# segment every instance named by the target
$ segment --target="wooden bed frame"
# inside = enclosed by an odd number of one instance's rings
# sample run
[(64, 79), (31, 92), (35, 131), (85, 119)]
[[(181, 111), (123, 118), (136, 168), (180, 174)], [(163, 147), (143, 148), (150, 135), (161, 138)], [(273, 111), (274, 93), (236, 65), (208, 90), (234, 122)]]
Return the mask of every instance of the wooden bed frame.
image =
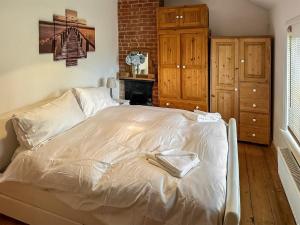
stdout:
[[(88, 214), (83, 212), (77, 211), (62, 203), (57, 200), (54, 195), (47, 191), (31, 187), (27, 185), (22, 186), (21, 184), (12, 182), (11, 184), (0, 183), (0, 213), (24, 222), (31, 225), (91, 225), (95, 224), (100, 225), (94, 218), (89, 218)], [(230, 119), (227, 130), (228, 136), (228, 143), (229, 147), (228, 160), (227, 189), (225, 212), (223, 225), (239, 225), (240, 219), (240, 200), (239, 177), (238, 152), (237, 138), (236, 123), (235, 119)], [(14, 150), (17, 146), (17, 142), (10, 119), (12, 114), (8, 114), (5, 116), (0, 118), (0, 171), (4, 169), (4, 165), (8, 163)], [(14, 195), (6, 195), (4, 190), (10, 190), (18, 187), (15, 192), (16, 194), (24, 197), (20, 198)]]

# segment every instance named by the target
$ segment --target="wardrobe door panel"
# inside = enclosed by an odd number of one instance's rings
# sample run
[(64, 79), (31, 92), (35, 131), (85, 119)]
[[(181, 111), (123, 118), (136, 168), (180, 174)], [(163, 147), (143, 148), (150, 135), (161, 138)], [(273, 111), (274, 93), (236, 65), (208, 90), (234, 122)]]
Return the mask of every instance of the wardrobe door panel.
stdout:
[(158, 11), (157, 22), (158, 20), (158, 28), (163, 29), (170, 28), (174, 28), (178, 26), (179, 26), (180, 22), (179, 13), (179, 9), (175, 8), (159, 8)]
[(211, 112), (219, 112), (226, 121), (233, 117), (238, 119), (239, 110), (238, 105), (238, 52), (238, 39), (219, 39), (212, 39), (211, 62)]
[(216, 96), (212, 99), (212, 103), (214, 106), (214, 112), (219, 112), (222, 116), (223, 119), (228, 122), (230, 118), (233, 118), (236, 114), (235, 95), (235, 93), (231, 91), (225, 90), (217, 90), (216, 92)]
[(160, 97), (171, 98), (181, 98), (181, 89), (180, 82), (181, 84), (180, 71), (180, 35), (175, 32), (166, 32), (159, 35), (159, 87)]
[(205, 28), (209, 26), (208, 23), (209, 23), (208, 14), (208, 9), (206, 5), (205, 6), (189, 7), (185, 7), (180, 10), (180, 27), (201, 27)]
[(170, 31), (170, 34), (163, 34), (159, 35), (159, 58), (160, 66), (177, 67), (180, 63), (180, 53), (179, 44), (180, 36), (176, 33), (171, 33)]
[(240, 42), (240, 80), (250, 82), (266, 82), (270, 79), (271, 65), (271, 42), (270, 38), (250, 38), (246, 39), (241, 39)]
[(180, 98), (181, 93), (180, 90), (180, 71), (179, 73), (178, 69), (168, 68), (162, 68), (160, 71), (160, 95), (161, 97), (170, 98)]
[(204, 76), (205, 72), (200, 69), (183, 69), (182, 72), (182, 89), (183, 99), (189, 100), (193, 100), (205, 102), (207, 97), (206, 85), (208, 81), (207, 80), (205, 74)]
[(207, 70), (208, 58), (207, 60), (208, 52), (207, 42), (208, 38), (208, 29), (198, 29), (195, 31), (187, 31), (181, 33), (181, 54), (182, 76), (182, 98), (186, 100), (194, 100), (203, 102), (207, 102), (208, 84), (207, 74)]

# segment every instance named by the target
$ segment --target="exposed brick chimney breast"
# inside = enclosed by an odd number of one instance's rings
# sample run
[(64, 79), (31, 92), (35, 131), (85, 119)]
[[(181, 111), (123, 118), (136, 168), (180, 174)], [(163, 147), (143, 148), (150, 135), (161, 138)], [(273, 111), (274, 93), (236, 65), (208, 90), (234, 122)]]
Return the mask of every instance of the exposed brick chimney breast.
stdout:
[[(125, 59), (128, 53), (133, 50), (141, 49), (149, 49), (150, 58), (153, 60), (154, 68), (157, 68), (157, 36), (156, 13), (156, 9), (161, 6), (163, 6), (163, 0), (118, 0), (118, 16), (119, 38), (119, 63), (120, 71), (126, 71), (126, 66)], [(158, 103), (157, 83), (156, 85), (155, 83), (153, 93), (153, 104), (157, 105)], [(124, 88), (121, 83), (120, 96), (124, 98)], [(157, 74), (157, 71), (154, 72)]]

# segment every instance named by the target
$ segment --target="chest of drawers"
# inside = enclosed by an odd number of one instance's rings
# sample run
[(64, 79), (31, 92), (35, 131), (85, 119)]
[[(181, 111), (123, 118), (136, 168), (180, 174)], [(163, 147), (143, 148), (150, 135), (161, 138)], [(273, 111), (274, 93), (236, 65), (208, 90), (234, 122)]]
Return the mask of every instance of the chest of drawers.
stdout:
[(211, 101), (210, 108), (212, 112), (219, 112), (225, 121), (233, 117), (238, 121), (239, 140), (244, 141), (261, 144), (270, 144), (271, 140), (271, 37), (250, 37), (252, 38), (236, 37), (230, 38), (226, 37), (212, 38), (211, 65), (211, 92), (210, 99)]

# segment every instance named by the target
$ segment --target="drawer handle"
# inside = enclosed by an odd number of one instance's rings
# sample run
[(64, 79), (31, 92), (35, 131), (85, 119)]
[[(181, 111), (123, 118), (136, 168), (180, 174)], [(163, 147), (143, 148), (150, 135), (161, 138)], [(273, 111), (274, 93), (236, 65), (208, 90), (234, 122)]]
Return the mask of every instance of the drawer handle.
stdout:
[(183, 16), (180, 16), (180, 19), (183, 19)]
[(245, 63), (245, 60), (243, 59), (242, 58), (241, 63)]
[(201, 108), (198, 106), (197, 105), (195, 109), (198, 110)]
[(253, 91), (255, 94), (257, 90), (255, 89), (253, 89)]
[(256, 104), (251, 105), (254, 107), (252, 108), (256, 108), (257, 107)]
[(253, 132), (252, 137), (256, 137), (256, 134), (254, 133)]
[(180, 67), (180, 65), (177, 65), (178, 70)]
[(233, 89), (235, 90), (236, 93), (238, 90), (238, 88)]
[(166, 106), (170, 106), (170, 103), (168, 102), (167, 101)]
[(257, 120), (254, 118), (251, 120), (255, 123)]
[(176, 19), (179, 19), (179, 16), (176, 16)]
[(181, 67), (184, 69), (186, 69), (186, 66), (184, 65)]

